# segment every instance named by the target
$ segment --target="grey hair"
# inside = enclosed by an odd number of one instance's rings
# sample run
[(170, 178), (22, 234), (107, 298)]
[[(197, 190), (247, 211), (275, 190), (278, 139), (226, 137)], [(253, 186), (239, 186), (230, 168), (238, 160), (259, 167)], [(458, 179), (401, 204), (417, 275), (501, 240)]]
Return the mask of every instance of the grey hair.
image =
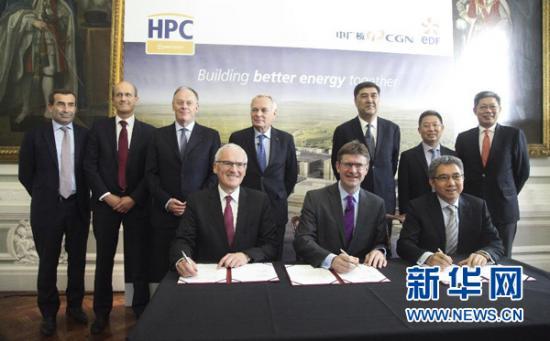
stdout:
[(254, 96), (251, 101), (250, 105), (252, 106), (253, 101), (260, 98), (268, 98), (272, 103), (272, 108), (274, 112), (277, 112), (278, 106), (274, 99), (269, 95), (261, 94), (257, 94), (259, 95)]
[(233, 149), (238, 151), (242, 154), (244, 155), (244, 162), (248, 162), (247, 154), (246, 153), (244, 149), (238, 145), (233, 143), (227, 143), (219, 148), (216, 153), (215, 156), (215, 162), (220, 160), (221, 155), (225, 149)]
[(464, 169), (462, 161), (457, 157), (449, 155), (443, 155), (439, 157), (434, 159), (430, 164), (429, 169), (429, 175), (430, 179), (431, 179), (435, 178), (437, 170), (440, 165), (451, 165), (453, 164), (459, 167), (461, 173), (463, 173)]

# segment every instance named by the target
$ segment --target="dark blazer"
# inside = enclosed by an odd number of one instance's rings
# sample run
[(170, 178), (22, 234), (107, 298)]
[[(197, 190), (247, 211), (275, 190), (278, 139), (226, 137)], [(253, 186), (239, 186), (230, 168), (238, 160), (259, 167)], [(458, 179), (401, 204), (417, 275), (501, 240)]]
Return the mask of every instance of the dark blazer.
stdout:
[[(398, 190), (399, 210), (401, 214), (406, 213), (407, 211), (409, 201), (418, 197), (424, 194), (432, 192), (429, 182), (428, 168), (428, 164), (426, 160), (422, 143), (408, 150), (401, 153), (398, 171)], [(441, 145), (440, 150), (440, 155), (455, 155), (454, 151)]]
[(233, 252), (244, 252), (255, 262), (271, 261), (277, 256), (277, 243), (275, 237), (275, 228), (266, 194), (252, 189), (248, 189), (241, 186), (240, 190), (236, 229), (233, 245), (229, 246), (225, 230), (223, 213), (218, 188), (208, 189), (193, 193), (187, 198), (187, 207), (176, 233), (176, 237), (172, 243), (170, 250), (170, 264), (175, 264), (182, 256), (182, 249), (189, 257), (198, 262), (218, 262), (225, 254)]
[[(25, 136), (21, 145), (19, 157), (19, 179), (31, 197), (31, 225), (46, 225), (55, 220), (48, 218), (56, 212), (59, 201), (59, 168), (52, 122), (48, 122), (28, 132)], [(74, 168), (77, 200), (80, 215), (87, 228), (89, 221), (90, 213), (89, 204), (90, 194), (88, 184), (83, 171), (83, 161), (85, 148), (88, 137), (88, 129), (73, 123), (74, 135)]]
[(455, 148), (457, 156), (463, 160), (465, 173), (464, 192), (474, 195), (486, 201), (493, 220), (498, 225), (516, 222), (520, 217), (518, 201), (517, 197), (529, 176), (530, 168), (526, 138), (521, 130), (516, 128), (497, 124), (493, 138), (487, 164), (484, 169), (481, 159), (479, 143), (479, 127), (474, 128), (459, 134), (456, 141)]
[[(400, 131), (398, 126), (394, 123), (388, 120), (378, 117), (375, 155), (371, 158), (368, 173), (361, 185), (361, 187), (383, 198), (384, 199), (386, 212), (393, 214), (395, 211), (396, 202), (395, 193), (395, 182), (394, 177), (397, 172), (400, 143)], [(337, 179), (339, 179), (336, 169), (337, 154), (339, 149), (346, 143), (355, 140), (365, 143), (363, 131), (358, 117), (353, 119), (342, 124), (335, 129), (333, 137), (333, 142), (331, 160), (334, 173)]]
[[(190, 193), (209, 187), (217, 183), (217, 179), (213, 171), (214, 155), (221, 145), (219, 133), (215, 130), (195, 123), (193, 130), (187, 145), (183, 160), (180, 156), (175, 123), (158, 129), (154, 132), (148, 151), (146, 166), (146, 174), (148, 185), (153, 201), (153, 206), (151, 217), (153, 224), (158, 228), (177, 228), (180, 218), (166, 211), (165, 206), (167, 201), (172, 197), (184, 202)], [(184, 176), (180, 175), (183, 167)]]
[(141, 206), (145, 205), (148, 197), (146, 182), (144, 177), (147, 148), (153, 132), (155, 128), (136, 119), (133, 129), (131, 138), (126, 170), (127, 189), (123, 194), (118, 185), (118, 161), (115, 117), (110, 118), (106, 118), (95, 121), (91, 130), (87, 147), (87, 152), (84, 164), (84, 168), (92, 190), (92, 201), (97, 201), (100, 196), (107, 192), (120, 196), (129, 195), (137, 204)]
[(229, 137), (229, 142), (237, 144), (245, 150), (248, 156), (248, 164), (246, 174), (241, 185), (265, 192), (269, 197), (277, 225), (284, 225), (288, 220), (288, 211), (287, 198), (292, 192), (296, 183), (298, 170), (295, 145), (292, 135), (271, 127), (270, 154), (268, 165), (262, 174), (257, 158), (254, 137), (254, 129), (250, 127), (245, 129), (235, 132)]
[[(397, 252), (400, 257), (412, 263), (416, 263), (419, 258), (425, 251), (436, 252), (438, 248), (445, 250), (446, 246), (445, 226), (441, 207), (436, 193), (428, 193), (411, 201), (407, 215), (397, 243)], [(504, 255), (504, 248), (497, 231), (491, 220), (485, 201), (470, 195), (462, 193), (459, 200), (459, 229), (457, 255), (468, 255), (479, 250), (484, 250), (496, 261)]]
[(344, 233), (343, 207), (337, 183), (317, 190), (312, 190), (306, 193), (299, 223), (295, 234), (294, 246), (297, 256), (313, 266), (319, 267), (327, 256), (331, 253), (338, 255), (341, 249), (345, 249), (349, 254), (363, 259), (366, 254), (378, 246), (383, 246), (385, 242), (386, 232), (384, 201), (379, 197), (362, 189), (360, 191), (356, 226), (349, 248), (345, 248)]

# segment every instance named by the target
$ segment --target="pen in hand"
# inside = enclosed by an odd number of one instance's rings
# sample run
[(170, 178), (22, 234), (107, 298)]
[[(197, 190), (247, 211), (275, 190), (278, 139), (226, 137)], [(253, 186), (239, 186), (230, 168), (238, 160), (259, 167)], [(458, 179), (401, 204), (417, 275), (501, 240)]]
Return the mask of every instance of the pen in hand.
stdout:
[[(341, 248), (340, 251), (340, 252), (346, 256), (351, 257), (346, 251)], [(356, 266), (357, 268), (358, 264), (348, 261), (348, 263), (350, 263), (354, 265), (355, 268)]]
[(185, 261), (190, 264), (190, 260), (189, 258), (183, 250), (181, 250), (182, 255)]

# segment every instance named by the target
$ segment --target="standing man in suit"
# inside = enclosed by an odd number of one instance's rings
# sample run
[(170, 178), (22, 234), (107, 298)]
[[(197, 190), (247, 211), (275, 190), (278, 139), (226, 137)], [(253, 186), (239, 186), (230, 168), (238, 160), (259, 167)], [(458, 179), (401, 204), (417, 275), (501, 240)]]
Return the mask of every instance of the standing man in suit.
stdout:
[(490, 91), (482, 91), (475, 96), (473, 110), (479, 122), (479, 126), (466, 131), (459, 134), (456, 140), (455, 148), (457, 155), (464, 162), (465, 176), (464, 192), (486, 200), (492, 218), (503, 242), (506, 256), (511, 258), (513, 241), (517, 230), (517, 222), (520, 218), (519, 206), (517, 197), (529, 177), (530, 167), (526, 138), (523, 132), (516, 128), (497, 124), (498, 116), (501, 111), (500, 97), (495, 93)]
[[(221, 267), (238, 267), (251, 262), (264, 262), (274, 260), (277, 254), (277, 246), (275, 236), (275, 225), (273, 221), (268, 197), (265, 193), (240, 186), (247, 169), (247, 156), (245, 151), (237, 145), (230, 143), (220, 147), (215, 156), (214, 172), (218, 178), (218, 184), (217, 188), (206, 189), (192, 194), (188, 197), (186, 209), (171, 246), (170, 253), (171, 264), (175, 265), (179, 275), (188, 277), (196, 275), (199, 270), (195, 262), (216, 262)], [(182, 257), (182, 251), (189, 257)]]
[(428, 172), (428, 168), (432, 160), (442, 155), (455, 155), (454, 151), (440, 144), (440, 140), (444, 131), (444, 127), (441, 116), (438, 112), (431, 110), (426, 110), (420, 116), (418, 122), (418, 131), (422, 139), (421, 143), (415, 147), (403, 152), (400, 157), (398, 173), (398, 189), (399, 211), (402, 220), (407, 211), (409, 201), (426, 193), (430, 193), (432, 189), (429, 182)]
[(120, 225), (124, 224), (124, 255), (125, 281), (133, 283), (134, 293), (131, 306), (138, 318), (148, 301), (149, 294), (144, 272), (145, 256), (145, 233), (149, 225), (149, 217), (148, 212), (150, 204), (144, 173), (147, 150), (154, 128), (136, 119), (134, 113), (134, 107), (138, 100), (137, 88), (131, 83), (123, 80), (113, 88), (113, 102), (117, 112), (116, 116), (96, 121), (91, 129), (84, 166), (92, 191), (93, 230), (96, 241), (96, 265), (94, 287), (94, 310), (96, 318), (91, 327), (92, 334), (99, 334), (104, 330), (108, 323), (112, 305), (113, 294), (112, 289), (112, 275)]
[(153, 227), (149, 270), (151, 282), (158, 283), (170, 268), (169, 257), (169, 247), (185, 209), (187, 197), (193, 192), (215, 185), (216, 177), (213, 172), (214, 157), (221, 144), (219, 134), (216, 130), (200, 125), (194, 121), (199, 108), (198, 95), (194, 89), (187, 87), (179, 87), (173, 94), (172, 106), (175, 113), (175, 123), (155, 130), (148, 152), (146, 167), (146, 171), (149, 188), (153, 199), (151, 218)]
[(31, 215), (30, 220), (36, 249), (39, 256), (39, 263), (37, 283), (38, 293), (38, 305), (43, 317), (40, 330), (43, 335), (49, 336), (54, 334), (56, 327), (56, 316), (60, 303), (57, 285), (57, 267), (61, 249), (63, 235), (65, 235), (65, 248), (68, 254), (67, 285), (66, 293), (67, 301), (66, 315), (78, 323), (87, 325), (87, 317), (82, 308), (84, 293), (84, 277), (86, 249), (89, 227), (89, 188), (83, 172), (83, 163), (84, 151), (89, 131), (73, 122), (77, 108), (75, 94), (69, 90), (54, 90), (49, 96), (48, 109), (52, 116), (51, 121), (26, 133), (20, 148), (19, 171), (19, 179), (31, 197)]
[(481, 266), (490, 262), (494, 263), (503, 256), (504, 249), (498, 233), (492, 222), (485, 201), (467, 194), (462, 194), (464, 177), (462, 161), (456, 157), (447, 155), (432, 161), (429, 168), (430, 183), (435, 192), (425, 194), (411, 201), (397, 245), (397, 253), (402, 258), (419, 265), (439, 266), (444, 268), (454, 263), (451, 256), (460, 255), (468, 255), (466, 259), (460, 261), (458, 265)]
[(387, 265), (384, 245), (386, 236), (385, 227), (385, 212), (383, 199), (361, 188), (361, 184), (367, 174), (369, 167), (369, 156), (367, 148), (362, 142), (353, 141), (343, 145), (337, 153), (336, 169), (341, 178), (337, 183), (324, 188), (307, 192), (302, 209), (300, 221), (296, 231), (294, 245), (297, 255), (313, 266), (333, 269), (339, 273), (344, 273), (353, 269), (359, 263), (359, 258), (364, 259), (364, 263), (370, 266), (383, 267)]
[(278, 259), (282, 259), (285, 229), (288, 218), (288, 205), (287, 198), (292, 192), (297, 181), (298, 167), (293, 136), (288, 133), (272, 127), (272, 123), (277, 114), (277, 105), (270, 95), (256, 95), (251, 102), (251, 115), (252, 127), (235, 132), (230, 136), (229, 141), (242, 147), (246, 152), (250, 161), (242, 185), (246, 187), (262, 191), (268, 195), (277, 228), (278, 254)]
[[(394, 177), (397, 172), (400, 143), (400, 129), (396, 124), (378, 116), (378, 109), (380, 102), (380, 87), (372, 82), (358, 83), (354, 90), (355, 103), (358, 113), (357, 117), (338, 126), (334, 132), (331, 160), (334, 173), (337, 179), (339, 178), (336, 166), (337, 154), (340, 148), (346, 143), (353, 140), (358, 140), (366, 145), (369, 153), (370, 159), (368, 173), (361, 185), (362, 188), (384, 198), (386, 212), (390, 218), (394, 217), (396, 204), (395, 191), (395, 182)], [(391, 236), (391, 222), (388, 222), (387, 241)]]

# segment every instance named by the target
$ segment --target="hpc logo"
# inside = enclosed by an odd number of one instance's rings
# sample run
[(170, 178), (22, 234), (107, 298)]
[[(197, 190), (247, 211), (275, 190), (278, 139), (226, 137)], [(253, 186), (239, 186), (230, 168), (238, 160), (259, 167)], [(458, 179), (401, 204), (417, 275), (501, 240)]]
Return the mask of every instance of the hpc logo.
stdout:
[(194, 17), (180, 13), (161, 13), (148, 15), (147, 24), (148, 26), (146, 44), (146, 54), (177, 55), (194, 55), (195, 51), (195, 47), (193, 39), (193, 35)]

